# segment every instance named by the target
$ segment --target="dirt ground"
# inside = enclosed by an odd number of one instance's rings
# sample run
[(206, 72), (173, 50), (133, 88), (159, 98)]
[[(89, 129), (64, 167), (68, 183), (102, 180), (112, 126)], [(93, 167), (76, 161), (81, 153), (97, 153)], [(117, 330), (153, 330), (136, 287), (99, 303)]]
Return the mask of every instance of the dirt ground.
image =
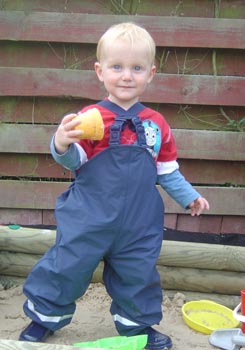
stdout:
[[(77, 301), (77, 308), (72, 323), (56, 333), (46, 341), (49, 343), (71, 345), (76, 342), (91, 341), (101, 338), (109, 337), (117, 335), (109, 310), (110, 304), (110, 299), (105, 290), (103, 284), (95, 283), (90, 286), (86, 294), (81, 299)], [(182, 318), (181, 310), (185, 297), (183, 294), (177, 293), (172, 300), (165, 297), (162, 305), (164, 318), (161, 323), (155, 328), (171, 336), (173, 341), (173, 350), (206, 350), (217, 349), (210, 345), (208, 340), (209, 336), (195, 331), (189, 328), (184, 322)], [(20, 332), (29, 323), (29, 319), (23, 314), (22, 306), (25, 298), (22, 292), (22, 287), (11, 288), (7, 290), (0, 290), (0, 339), (8, 339), (17, 340)]]

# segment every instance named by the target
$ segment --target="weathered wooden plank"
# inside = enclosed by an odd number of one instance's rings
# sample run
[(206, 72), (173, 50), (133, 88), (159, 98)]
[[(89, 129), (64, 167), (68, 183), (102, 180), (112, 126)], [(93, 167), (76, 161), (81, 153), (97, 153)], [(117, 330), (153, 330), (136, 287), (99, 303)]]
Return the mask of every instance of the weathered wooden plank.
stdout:
[(245, 162), (211, 160), (210, 160), (179, 159), (178, 161), (180, 166), (180, 169), (183, 174), (191, 183), (208, 184), (218, 185), (223, 184), (240, 185), (245, 184)]
[[(232, 160), (233, 161), (238, 160), (240, 161), (245, 160), (245, 133), (224, 132), (214, 131), (195, 130), (174, 129), (173, 132), (176, 141), (179, 157), (179, 158), (202, 159)], [(195, 148), (197, 151), (196, 153)]]
[[(181, 171), (186, 178), (192, 183), (207, 184), (226, 184), (241, 185), (245, 183), (245, 162), (239, 161), (229, 161), (207, 160), (185, 159), (178, 159)], [(0, 172), (1, 176), (5, 176), (40, 178), (71, 179), (73, 176), (71, 172), (57, 164), (49, 154), (36, 154), (0, 153)]]
[(0, 118), (1, 122), (5, 122), (9, 123), (12, 122), (22, 124), (22, 123), (41, 124), (55, 124), (59, 123), (64, 115), (67, 114), (79, 111), (85, 106), (92, 102), (91, 100), (81, 99), (62, 98), (50, 97), (35, 97), (27, 96), (23, 97), (19, 96), (0, 96)]
[[(241, 161), (245, 161), (245, 133), (223, 132), (217, 131), (195, 130), (173, 129), (173, 133), (177, 144), (179, 158), (198, 159), (224, 160)], [(53, 125), (23, 124), (8, 124), (2, 123), (0, 126), (0, 148), (2, 153), (39, 153), (48, 154), (50, 153), (49, 146), (52, 135), (57, 127)], [(13, 142), (13, 138), (16, 140), (21, 140), (21, 142)]]
[[(71, 70), (32, 68), (11, 68), (5, 67), (0, 69), (0, 95), (13, 96), (44, 96), (69, 97), (69, 96), (96, 100), (103, 99), (106, 95), (105, 89), (98, 80), (94, 71)], [(245, 102), (243, 93), (245, 85), (245, 77), (221, 76), (193, 75), (164, 74), (158, 73), (151, 84), (140, 100), (147, 102), (174, 103), (183, 104), (192, 104), (227, 105), (244, 106)]]
[[(0, 153), (0, 172), (1, 176), (29, 177), (32, 178), (45, 178), (70, 179), (73, 177), (72, 172), (62, 167), (57, 163), (54, 160), (50, 154), (32, 154)], [(237, 181), (234, 183), (242, 183)]]
[[(0, 114), (1, 122), (11, 123), (44, 124), (55, 124), (59, 123), (65, 114), (73, 113), (78, 111), (91, 103), (91, 100), (81, 99), (60, 98), (52, 97), (28, 97), (6, 96), (0, 96)], [(225, 107), (221, 110), (219, 106), (189, 105), (166, 104), (152, 103), (145, 103), (147, 105), (163, 114), (165, 118), (172, 128), (202, 130), (237, 131), (239, 123), (245, 114), (245, 107), (233, 106), (229, 106)], [(228, 123), (227, 118), (222, 114), (223, 112), (229, 117), (232, 123)], [(244, 73), (245, 76), (245, 68)]]
[[(222, 216), (223, 215), (203, 215), (194, 218), (187, 215), (181, 214), (176, 214), (168, 214), (164, 217), (166, 218), (165, 223), (166, 227), (167, 227), (181, 231), (192, 232), (208, 233), (221, 234), (220, 239), (221, 241), (227, 237), (229, 242), (229, 237), (225, 234), (230, 234), (231, 241), (230, 242), (231, 243), (236, 234), (245, 234), (245, 218), (244, 214), (236, 215), (235, 216), (227, 214)], [(49, 221), (50, 223), (52, 218), (50, 214)], [(173, 219), (177, 216), (176, 220)], [(169, 220), (173, 217), (171, 221)]]
[(2, 204), (0, 207), (4, 208), (33, 209), (53, 209), (56, 201), (57, 196), (69, 186), (69, 183), (50, 182), (26, 181), (2, 180), (0, 183), (0, 191), (1, 195), (0, 200)]
[[(116, 13), (114, 14), (130, 13), (139, 15), (166, 16), (204, 17), (211, 18), (215, 16), (215, 9), (212, 2), (200, 0), (189, 0), (185, 2), (178, 3), (178, 7), (172, 0), (164, 0), (164, 6), (159, 6), (159, 0), (136, 1), (135, 6), (132, 6), (132, 2), (123, 2), (123, 6), (118, 5), (108, 0), (103, 2), (86, 0), (75, 0), (64, 3), (65, 5), (61, 2), (48, 2), (44, 4), (42, 0), (21, 0), (16, 1), (8, 1), (4, 3), (4, 10), (19, 11), (34, 11), (55, 12), (76, 13), (107, 14)], [(244, 19), (245, 15), (245, 12), (243, 0), (232, 0), (232, 6), (231, 4), (231, 0), (223, 0), (219, 5), (219, 18), (239, 18)]]
[[(96, 44), (62, 43), (32, 42), (12, 41), (2, 41), (1, 44), (0, 66), (13, 67), (31, 67), (48, 68), (71, 69), (93, 69), (96, 58)], [(235, 53), (235, 60), (239, 59), (239, 50), (233, 50)], [(241, 68), (243, 64), (241, 61)], [(208, 74), (213, 71), (209, 72), (205, 73)]]
[[(59, 194), (69, 187), (69, 183), (59, 182), (31, 181), (0, 180), (0, 191), (1, 195), (0, 200), (0, 208), (7, 208), (32, 209), (53, 209), (55, 206), (56, 199)], [(209, 200), (211, 207), (210, 211), (204, 213), (212, 215), (245, 215), (245, 188), (223, 187), (206, 187), (194, 186), (198, 191)], [(166, 208), (165, 213), (188, 213), (176, 203), (164, 192), (159, 188), (160, 193), (164, 200)]]
[[(114, 13), (118, 14), (123, 13), (137, 13), (137, 15), (143, 14), (148, 15), (156, 15), (169, 16), (167, 15), (183, 16), (183, 12), (185, 16), (202, 17), (214, 17), (214, 5), (208, 1), (198, 0), (190, 0), (186, 3), (180, 3), (176, 8), (176, 4), (171, 0), (164, 0), (164, 6), (159, 6), (159, 0), (136, 1), (135, 6), (132, 6), (132, 2), (127, 2), (125, 1), (121, 4), (107, 0), (103, 1), (79, 0), (73, 0), (65, 3), (55, 2), (52, 1), (43, 3), (43, 0), (26, 0), (10, 1), (4, 2), (4, 10), (13, 10), (24, 11), (28, 8), (29, 11), (61, 12), (76, 13), (109, 14)], [(242, 11), (238, 8), (240, 16)], [(221, 5), (223, 5), (224, 0), (223, 0)], [(224, 17), (229, 18), (229, 16), (225, 16)]]
[[(18, 341), (12, 340), (0, 339), (0, 346), (1, 350), (52, 350), (75, 350), (79, 348), (71, 346), (57, 344), (39, 343)], [(102, 350), (97, 348), (93, 348), (89, 347), (91, 348), (84, 348), (84, 350)]]
[[(245, 215), (210, 215), (208, 214), (193, 218), (190, 215), (174, 213), (165, 213), (164, 222), (165, 220), (165, 226), (170, 229), (174, 229), (182, 231), (216, 234), (216, 235), (221, 234), (223, 238), (224, 240), (227, 234), (237, 235), (245, 234)], [(57, 225), (55, 218), (53, 209), (30, 209), (0, 208), (0, 223), (3, 225), (15, 224), (26, 225), (43, 225), (53, 227)]]
[(232, 4), (230, 0), (223, 0), (222, 3), (219, 3), (219, 17), (224, 18), (239, 18), (244, 19), (245, 17), (245, 12), (244, 1), (242, 0), (232, 0)]
[[(96, 45), (92, 44), (57, 43), (8, 41), (3, 41), (1, 44), (0, 67), (21, 67), (44, 68), (68, 69), (85, 70), (93, 70), (96, 59)], [(212, 57), (213, 50), (204, 48), (157, 48), (156, 61), (157, 71), (166, 74), (180, 74), (213, 75), (214, 71), (214, 64)], [(244, 51), (237, 49), (229, 50), (225, 49), (216, 50), (215, 58), (216, 75), (221, 76), (245, 76), (245, 68)]]
[[(73, 97), (80, 97), (91, 99), (100, 99), (106, 96), (104, 88), (99, 82), (94, 71), (89, 71), (50, 69), (26, 68), (10, 68), (6, 67), (4, 68), (0, 68), (0, 95), (11, 96), (40, 96)], [(4, 82), (5, 78), (8, 80)]]
[(237, 48), (245, 48), (245, 42), (244, 37), (245, 25), (243, 20), (235, 19), (237, 20), (210, 18), (180, 17), (171, 16), (163, 18), (159, 16), (105, 15), (69, 13), (39, 12), (31, 12), (27, 13), (20, 11), (0, 11), (0, 39), (5, 40), (15, 40), (34, 41), (96, 43), (101, 35), (110, 25), (126, 21), (133, 21), (142, 25), (150, 31), (158, 46), (193, 47)]
[(40, 209), (34, 210), (30, 209), (8, 208), (1, 208), (0, 211), (0, 224), (3, 225), (16, 224), (14, 223), (25, 225), (41, 225), (39, 224), (51, 225), (51, 222), (51, 221), (53, 217), (53, 222), (52, 224), (55, 224), (54, 220), (55, 222), (54, 214), (53, 210), (44, 210)]
[[(1, 152), (26, 153), (42, 153), (46, 154), (50, 153), (49, 146), (51, 139), (53, 134), (58, 127), (54, 125), (27, 124), (10, 124), (0, 123), (0, 146)], [(13, 142), (13, 140), (18, 141), (20, 142)]]
[(109, 9), (105, 2), (86, 0), (80, 1), (82, 0), (75, 0), (69, 1), (65, 3), (58, 1), (47, 1), (43, 2), (43, 0), (12, 0), (8, 1), (8, 0), (4, 3), (4, 10), (13, 11), (33, 11), (56, 12), (64, 12), (73, 13), (71, 12), (80, 13), (98, 13), (100, 14), (109, 12)]
[[(245, 215), (245, 192), (244, 188), (222, 187), (204, 187), (194, 186), (200, 192), (202, 196), (206, 197), (210, 203), (211, 208), (209, 212), (206, 212), (206, 214), (217, 215)], [(167, 213), (185, 213), (185, 211), (181, 210), (177, 204), (169, 197), (162, 190), (162, 195), (167, 208)], [(236, 203), (237, 199), (240, 202)]]
[(153, 82), (149, 86), (146, 92), (142, 97), (143, 101), (167, 103), (208, 105), (239, 106), (245, 105), (243, 91), (245, 83), (245, 79), (242, 77), (201, 75), (187, 75), (159, 74), (159, 73), (155, 75)]
[[(240, 216), (239, 218), (228, 215), (224, 217), (223, 216), (221, 230), (221, 234), (231, 233), (238, 233), (245, 234), (245, 215)], [(234, 219), (237, 218), (237, 220)]]
[[(206, 198), (207, 198), (211, 206), (210, 211), (204, 213), (211, 215), (245, 215), (245, 188), (225, 187), (211, 187), (205, 186), (201, 187), (196, 185), (195, 187), (199, 193)], [(166, 213), (187, 213), (180, 208), (178, 204), (171, 199), (163, 190), (159, 188), (159, 190), (163, 198), (165, 205), (166, 209)]]

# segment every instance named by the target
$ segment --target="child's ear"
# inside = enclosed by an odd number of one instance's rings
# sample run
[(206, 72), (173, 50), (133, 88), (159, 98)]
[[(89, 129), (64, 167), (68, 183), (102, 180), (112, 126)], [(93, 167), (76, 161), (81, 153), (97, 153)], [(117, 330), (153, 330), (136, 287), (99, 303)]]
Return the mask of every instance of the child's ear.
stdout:
[(156, 67), (154, 64), (151, 68), (150, 73), (148, 80), (148, 82), (149, 84), (152, 80), (156, 72)]
[(102, 83), (103, 81), (102, 69), (101, 66), (99, 62), (95, 62), (94, 67), (96, 73), (98, 78)]

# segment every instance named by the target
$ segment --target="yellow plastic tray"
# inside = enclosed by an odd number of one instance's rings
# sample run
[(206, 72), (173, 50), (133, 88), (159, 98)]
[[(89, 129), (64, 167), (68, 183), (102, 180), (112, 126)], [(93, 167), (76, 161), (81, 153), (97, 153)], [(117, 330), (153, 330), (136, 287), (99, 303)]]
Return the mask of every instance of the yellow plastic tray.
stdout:
[(182, 307), (182, 315), (185, 322), (189, 327), (201, 333), (210, 334), (214, 331), (219, 329), (230, 328), (235, 328), (239, 326), (239, 321), (234, 318), (232, 310), (224, 306), (214, 302), (207, 300), (202, 300), (198, 301), (193, 301), (185, 303)]

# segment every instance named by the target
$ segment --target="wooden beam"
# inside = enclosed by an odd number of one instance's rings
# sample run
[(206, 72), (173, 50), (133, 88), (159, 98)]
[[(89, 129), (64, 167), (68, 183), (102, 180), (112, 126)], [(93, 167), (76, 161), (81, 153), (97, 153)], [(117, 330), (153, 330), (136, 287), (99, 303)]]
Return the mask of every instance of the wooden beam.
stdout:
[(245, 104), (244, 97), (242, 91), (245, 87), (245, 77), (221, 76), (206, 75), (164, 74), (157, 73), (154, 78), (152, 83), (148, 87), (146, 93), (142, 96), (142, 100), (148, 102), (170, 103), (183, 104), (203, 105), (244, 106)]
[[(160, 274), (162, 288), (180, 290), (195, 291), (199, 292), (229, 294), (234, 295), (238, 295), (240, 291), (244, 288), (244, 284), (245, 272), (214, 270), (192, 267), (188, 268), (184, 267), (166, 266), (157, 264), (157, 268)], [(0, 274), (3, 275), (22, 277), (26, 277), (29, 273), (34, 265), (39, 260), (41, 256), (32, 254), (16, 253), (6, 252), (2, 251), (0, 254)], [(100, 282), (102, 278), (103, 265), (102, 261), (94, 273), (93, 281)]]
[(0, 194), (1, 192), (0, 201), (0, 207), (4, 208), (15, 208), (22, 209), (20, 208), (39, 209), (54, 209), (55, 204), (57, 196), (66, 189), (67, 189), (70, 183), (48, 182), (28, 181), (0, 180)]
[[(28, 153), (0, 153), (0, 172), (1, 176), (29, 177), (32, 178), (51, 178), (72, 180), (73, 176), (72, 172), (56, 163), (50, 154), (42, 153), (43, 154), (33, 153)], [(236, 171), (230, 174), (234, 176), (229, 176), (226, 182), (230, 181), (232, 179), (241, 173), (239, 169), (233, 169)], [(236, 181), (232, 183), (243, 183), (243, 182)], [(244, 174), (244, 182), (245, 184), (245, 172)], [(215, 176), (211, 176), (212, 180)]]
[(33, 267), (41, 257), (41, 255), (33, 254), (26, 254), (3, 251), (1, 252), (0, 253), (0, 275), (8, 275), (18, 277), (27, 277)]
[(159, 265), (171, 267), (181, 267), (190, 268), (194, 267), (200, 269), (220, 270), (229, 271), (244, 272), (245, 260), (245, 247), (202, 243), (183, 242), (169, 241), (163, 241), (161, 252), (157, 264)]
[[(232, 161), (208, 160), (186, 159), (178, 159), (180, 167), (181, 172), (189, 182), (196, 184), (199, 183), (203, 185), (225, 185), (223, 184), (240, 185), (245, 184), (245, 162), (241, 161)], [(19, 164), (16, 161), (15, 164)]]
[[(157, 264), (157, 268), (159, 272), (161, 281), (161, 285), (163, 289), (172, 290), (188, 291), (195, 292), (234, 295), (240, 295), (240, 291), (244, 288), (243, 283), (243, 278), (245, 277), (245, 273), (239, 272), (214, 270), (190, 268), (178, 267), (170, 267)], [(98, 266), (93, 276), (93, 282), (98, 282), (102, 283), (103, 263), (101, 262)]]
[(158, 265), (157, 268), (159, 272), (162, 284), (162, 288), (170, 289), (191, 291), (195, 292), (210, 293), (219, 293), (235, 295), (239, 295), (240, 291), (244, 288), (244, 283), (245, 273), (239, 272), (224, 271), (200, 269), (191, 268), (175, 267), (171, 267)]
[(174, 129), (173, 132), (176, 141), (178, 152), (178, 157), (188, 159), (199, 159), (222, 160), (245, 161), (245, 133), (227, 132), (218, 131), (198, 130), (178, 129)]
[[(2, 176), (15, 177), (28, 177), (34, 179), (47, 179), (45, 178), (56, 179), (71, 180), (73, 176), (72, 172), (64, 168), (54, 161), (51, 155), (43, 153), (44, 154), (30, 153), (0, 153), (0, 173)], [(227, 184), (236, 185), (241, 185), (245, 183), (245, 161), (207, 160), (190, 159), (186, 158), (179, 158), (178, 160), (182, 174), (192, 183), (198, 183), (204, 185), (210, 185), (208, 184), (219, 185)], [(208, 146), (206, 150), (208, 153)]]
[[(172, 267), (157, 265), (157, 268), (159, 272), (161, 281), (161, 285), (164, 290), (179, 290), (184, 292), (187, 291), (194, 292), (209, 293), (233, 295), (240, 295), (240, 291), (244, 288), (243, 284), (245, 273), (237, 272), (214, 270), (200, 269), (192, 268)], [(101, 262), (98, 266), (93, 276), (93, 281), (102, 283), (103, 262)]]
[(17, 229), (11, 229), (11, 226), (6, 226), (0, 225), (0, 250), (25, 253), (41, 255), (43, 254), (54, 244), (56, 236), (56, 230), (44, 229), (21, 227), (21, 226)]
[[(3, 350), (35, 350), (33, 349), (40, 350), (74, 350), (79, 348), (77, 347), (64, 345), (56, 344), (40, 343), (17, 341), (14, 340), (0, 339), (0, 349)], [(89, 348), (85, 347), (87, 348), (83, 348), (83, 350), (100, 350), (102, 349), (94, 348)]]
[(96, 43), (102, 34), (110, 25), (126, 21), (133, 21), (143, 26), (150, 31), (158, 46), (191, 47), (226, 48), (234, 48), (241, 49), (245, 48), (244, 33), (245, 29), (245, 25), (242, 19), (194, 18), (195, 17), (157, 16), (135, 16), (94, 14), (41, 12), (7, 11), (0, 11), (0, 39), (4, 40), (62, 42)]
[[(186, 242), (182, 242), (163, 240), (162, 247), (160, 255), (158, 259), (158, 265), (190, 268), (194, 266), (201, 269), (220, 270), (244, 272), (245, 260), (245, 247), (232, 246), (226, 245), (200, 243)], [(8, 257), (8, 252), (17, 253), (25, 253), (28, 257), (34, 254), (41, 255), (45, 253), (55, 242), (56, 234), (56, 230), (41, 229), (21, 227), (18, 229), (14, 230), (7, 226), (0, 226), (0, 251), (5, 251), (7, 252), (5, 256)]]
[[(12, 67), (2, 67), (0, 70), (0, 96), (40, 96), (85, 98), (95, 100), (103, 99), (107, 95), (103, 86), (98, 80), (94, 71), (86, 70), (59, 69)], [(245, 102), (243, 93), (245, 86), (245, 77), (236, 76), (189, 75), (179, 74), (167, 74), (157, 73), (154, 78), (152, 84), (149, 85), (147, 91), (143, 94), (141, 99), (143, 102), (160, 103), (165, 103), (209, 105), (236, 106), (245, 106)]]
[[(66, 114), (77, 112), (91, 103), (91, 99), (76, 98), (42, 97), (0, 96), (0, 107), (1, 123), (35, 124), (59, 124), (63, 116)], [(170, 124), (172, 128), (209, 130), (230, 131), (238, 131), (237, 126), (245, 114), (245, 107), (233, 106), (227, 106), (222, 109), (218, 106), (196, 105), (162, 104), (145, 103), (165, 116), (166, 120)], [(232, 120), (235, 125), (227, 125), (228, 122), (224, 115), (228, 116)], [(241, 72), (245, 72), (245, 59), (244, 62), (244, 68)], [(235, 61), (239, 68), (242, 66)], [(20, 55), (16, 54), (17, 58)]]
[(180, 290), (192, 291), (210, 293), (219, 293), (235, 295), (239, 295), (239, 293), (244, 287), (244, 283), (245, 273), (237, 272), (224, 271), (200, 269), (193, 268), (173, 267), (169, 267), (158, 265), (157, 267), (160, 274), (162, 288)]
[[(198, 186), (194, 186), (199, 193), (204, 197), (207, 198), (210, 204), (210, 211), (205, 212), (201, 215), (209, 214), (210, 215), (244, 215), (245, 211), (245, 188), (225, 187), (220, 187)], [(160, 193), (164, 201), (165, 205), (165, 213), (176, 213), (189, 214), (189, 211), (184, 210), (172, 199), (159, 187), (158, 188)]]
[[(56, 200), (59, 195), (68, 188), (69, 182), (44, 181), (2, 180), (0, 182), (0, 208), (37, 209), (54, 209)], [(207, 214), (212, 215), (244, 215), (245, 211), (245, 188), (227, 187), (219, 187), (195, 186), (196, 190), (198, 191), (209, 200), (211, 206), (210, 211), (203, 212), (203, 215)], [(178, 213), (189, 214), (189, 211), (184, 210), (159, 187), (158, 188), (165, 204), (165, 213)]]
[[(57, 129), (57, 125), (51, 125), (29, 124), (8, 124), (2, 123), (0, 126), (0, 144), (1, 152), (20, 153), (26, 154), (30, 153), (43, 154), (50, 154), (50, 149), (49, 147), (52, 136)], [(21, 142), (17, 142), (13, 142), (13, 138), (16, 140), (22, 140)], [(16, 143), (16, 147), (12, 145)]]
[[(199, 130), (177, 129), (173, 129), (173, 133), (175, 138), (178, 150), (178, 157), (188, 159), (222, 160), (231, 161), (245, 161), (245, 133), (238, 132)], [(8, 124), (2, 123), (0, 126), (0, 146), (1, 152), (33, 154), (50, 154), (50, 149), (49, 147), (52, 136), (58, 127), (54, 125), (24, 124)], [(13, 137), (17, 140), (23, 140), (20, 142), (13, 142)]]

